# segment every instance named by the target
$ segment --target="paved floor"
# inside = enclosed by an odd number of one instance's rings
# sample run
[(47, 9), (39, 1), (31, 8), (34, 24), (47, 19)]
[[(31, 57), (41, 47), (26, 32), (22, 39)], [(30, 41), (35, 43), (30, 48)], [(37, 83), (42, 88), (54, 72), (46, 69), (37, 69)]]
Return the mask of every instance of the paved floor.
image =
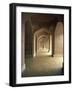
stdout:
[(41, 57), (30, 58), (26, 58), (25, 65), (26, 63), (26, 67), (22, 74), (23, 77), (27, 77), (38, 76), (48, 76), (59, 75), (63, 75), (64, 74), (63, 69), (63, 57), (55, 57), (43, 56), (39, 56)]

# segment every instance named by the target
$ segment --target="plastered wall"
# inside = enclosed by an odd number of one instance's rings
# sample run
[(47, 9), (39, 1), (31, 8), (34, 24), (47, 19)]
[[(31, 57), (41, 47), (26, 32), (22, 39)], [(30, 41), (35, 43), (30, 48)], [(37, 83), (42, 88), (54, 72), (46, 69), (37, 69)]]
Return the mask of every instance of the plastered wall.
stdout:
[(57, 56), (63, 56), (63, 43), (64, 45), (63, 40), (63, 33), (64, 35), (63, 30), (64, 32), (63, 27), (63, 23), (62, 22), (58, 22), (56, 26), (55, 33), (55, 40), (54, 38), (55, 42), (55, 44), (54, 48), (55, 46), (54, 51), (54, 55)]

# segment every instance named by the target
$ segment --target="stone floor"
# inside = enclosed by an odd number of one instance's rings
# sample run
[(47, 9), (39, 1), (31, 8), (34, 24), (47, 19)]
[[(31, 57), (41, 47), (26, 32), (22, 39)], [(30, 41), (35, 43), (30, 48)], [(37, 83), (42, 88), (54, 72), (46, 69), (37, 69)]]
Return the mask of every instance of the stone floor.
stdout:
[(60, 75), (64, 75), (63, 68), (63, 57), (55, 57), (43, 56), (39, 56), (41, 57), (27, 58), (26, 57), (25, 64), (26, 66), (24, 67), (26, 67), (22, 74), (22, 77), (26, 77), (39, 76), (47, 76)]

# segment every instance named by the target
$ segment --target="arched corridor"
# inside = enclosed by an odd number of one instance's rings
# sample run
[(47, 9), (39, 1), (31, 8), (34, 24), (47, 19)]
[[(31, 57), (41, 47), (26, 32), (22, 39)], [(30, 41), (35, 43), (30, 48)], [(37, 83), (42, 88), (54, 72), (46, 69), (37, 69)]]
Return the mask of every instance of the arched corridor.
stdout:
[(64, 31), (63, 26), (64, 20), (64, 16), (62, 15), (41, 14), (26, 14), (22, 13), (22, 58), (23, 56), (22, 61), (22, 68), (21, 66), (22, 71), (22, 75), (23, 77), (38, 76), (44, 76), (45, 74), (45, 76), (49, 75), (47, 76), (58, 75), (63, 75), (64, 73), (64, 57), (63, 59), (64, 49), (63, 51), (64, 47), (63, 48), (64, 44), (64, 41), (63, 43), (64, 39), (63, 40), (64, 36)]
[[(36, 56), (44, 56), (48, 55), (48, 56), (52, 55), (52, 39), (51, 41), (52, 36), (48, 29), (44, 28), (42, 28), (38, 30), (34, 33), (34, 49), (33, 47), (34, 51), (34, 52), (33, 56), (35, 57)], [(36, 38), (36, 39), (35, 40), (35, 38)]]

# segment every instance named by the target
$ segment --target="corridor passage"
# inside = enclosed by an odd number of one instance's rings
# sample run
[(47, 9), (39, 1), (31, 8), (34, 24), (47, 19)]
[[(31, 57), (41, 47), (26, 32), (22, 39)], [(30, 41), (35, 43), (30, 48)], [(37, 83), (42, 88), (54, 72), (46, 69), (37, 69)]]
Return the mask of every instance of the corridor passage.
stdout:
[(22, 25), (21, 42), (21, 53), (22, 57), (21, 62), (21, 73), (22, 77), (26, 77), (43, 76), (51, 76), (60, 75), (64, 75), (64, 57), (63, 59), (64, 55), (64, 15), (50, 14), (46, 14), (30, 13), (22, 13)]

